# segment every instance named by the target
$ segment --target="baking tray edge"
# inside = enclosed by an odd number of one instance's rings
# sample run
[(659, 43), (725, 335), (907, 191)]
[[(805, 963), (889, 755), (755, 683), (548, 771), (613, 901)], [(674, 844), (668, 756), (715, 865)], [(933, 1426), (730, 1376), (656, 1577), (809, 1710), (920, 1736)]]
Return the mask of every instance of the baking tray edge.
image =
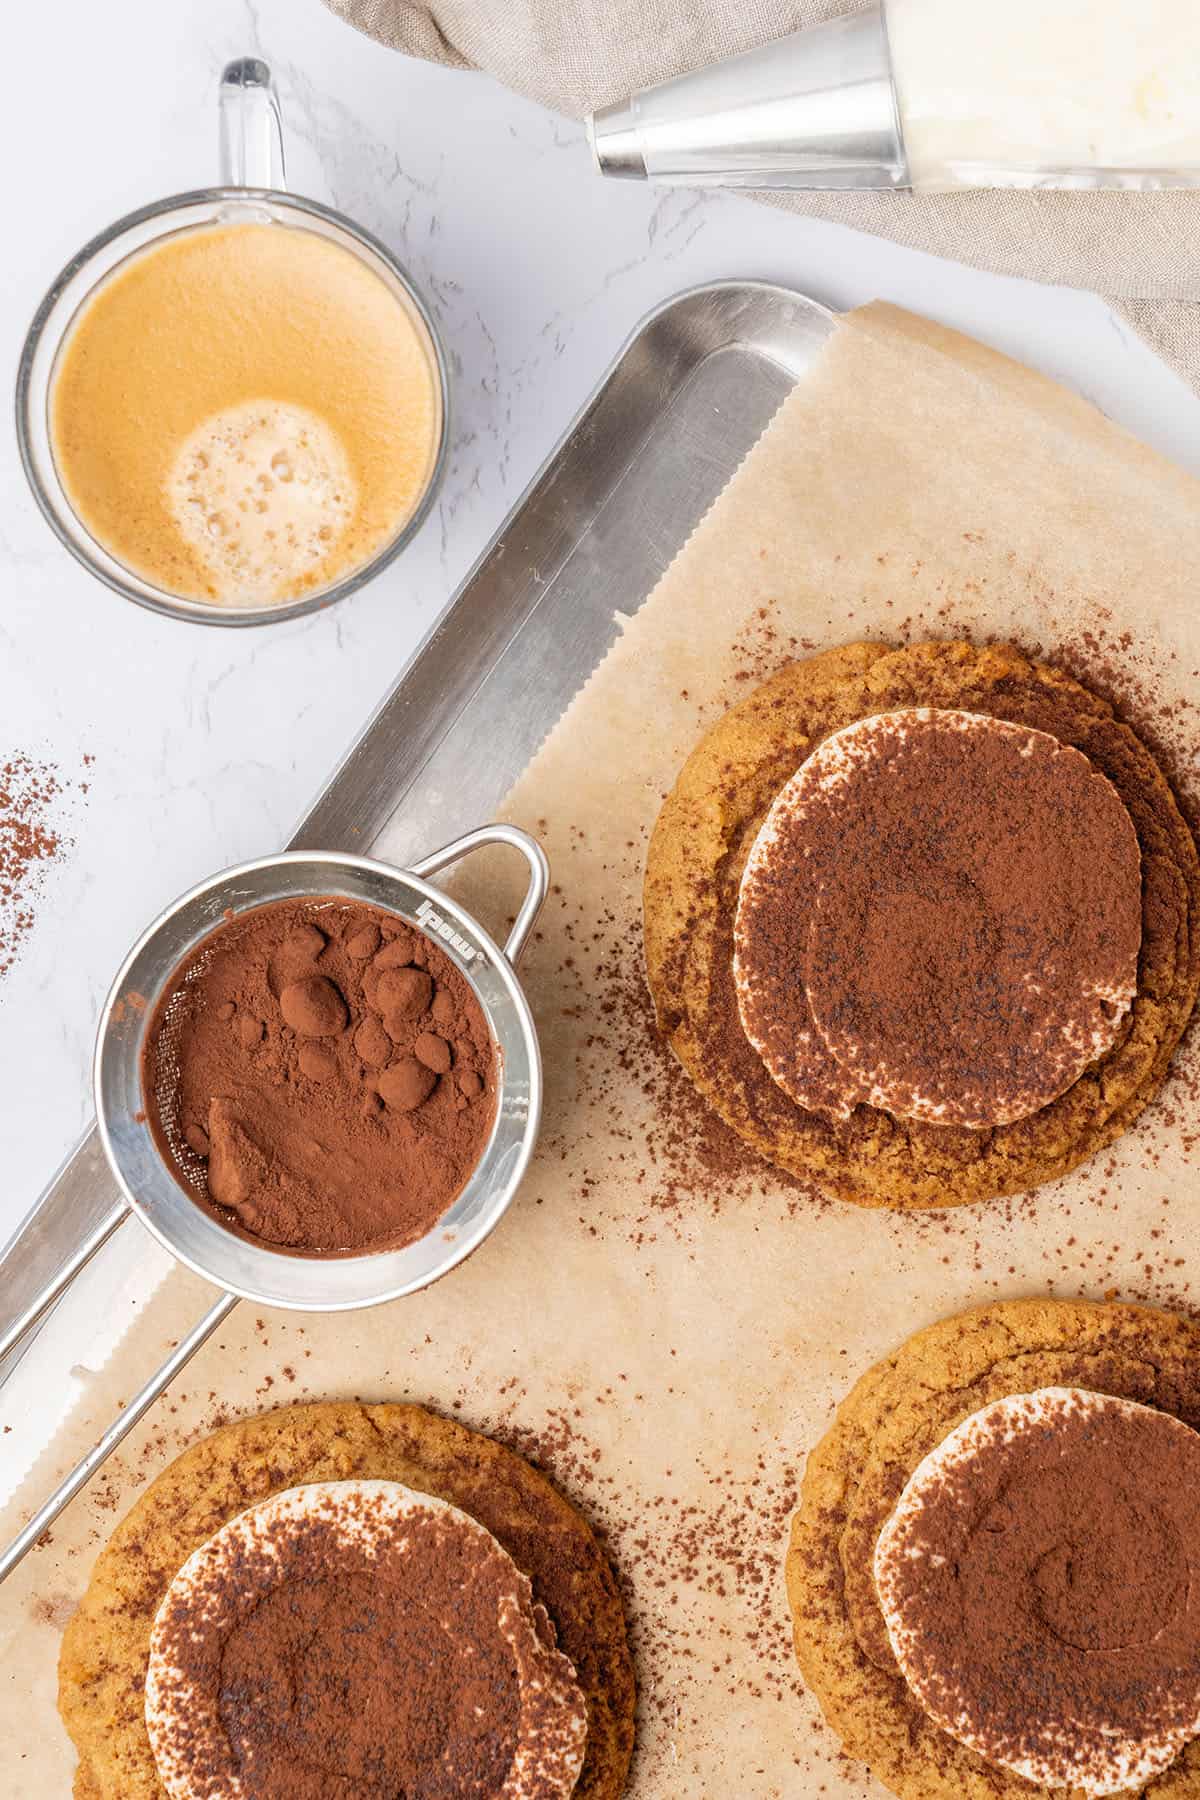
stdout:
[[(835, 314), (803, 295), (765, 282), (727, 281), (689, 290), (660, 305), (639, 324), (296, 828), (288, 848), (366, 850), (403, 808), (403, 845), (390, 833), (392, 851), (404, 857), (474, 826), (492, 813), (618, 634), (620, 617), (635, 611), (836, 327)], [(0, 1332), (19, 1315), (120, 1199), (92, 1127), (83, 1135), (0, 1255)], [(100, 1258), (137, 1257), (132, 1225), (99, 1251)], [(0, 1364), (2, 1387), (44, 1329), (46, 1322)], [(64, 1331), (69, 1295), (50, 1313)], [(81, 1359), (77, 1346), (62, 1346), (67, 1367)], [(25, 1473), (6, 1468), (0, 1490)]]

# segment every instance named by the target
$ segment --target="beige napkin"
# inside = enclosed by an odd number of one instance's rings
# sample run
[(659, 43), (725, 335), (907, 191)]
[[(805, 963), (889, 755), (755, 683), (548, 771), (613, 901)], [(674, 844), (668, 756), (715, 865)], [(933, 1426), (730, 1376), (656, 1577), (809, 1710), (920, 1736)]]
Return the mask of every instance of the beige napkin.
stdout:
[[(798, 194), (762, 196), (784, 206), (992, 271), (1097, 291), (1111, 301), (1183, 376), (1200, 389), (1200, 193), (1167, 191), (1151, 193)], [(364, 0), (325, 0), (343, 18), (392, 47), (451, 65), (483, 68), (511, 87), (560, 112), (578, 116), (647, 86), (855, 7), (855, 0), (620, 0)], [(963, 5), (993, 4), (1003, 0), (960, 0)]]

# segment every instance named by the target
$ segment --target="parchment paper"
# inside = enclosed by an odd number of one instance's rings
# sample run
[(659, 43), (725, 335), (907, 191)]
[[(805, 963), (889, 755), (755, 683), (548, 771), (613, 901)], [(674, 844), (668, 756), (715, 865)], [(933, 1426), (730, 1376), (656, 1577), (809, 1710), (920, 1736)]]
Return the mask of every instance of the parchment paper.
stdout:
[[(607, 1533), (633, 1616), (643, 1698), (634, 1800), (865, 1798), (883, 1791), (843, 1760), (793, 1671), (780, 1565), (802, 1457), (861, 1370), (927, 1321), (985, 1298), (1047, 1290), (1187, 1303), (1200, 1249), (1191, 1148), (1200, 1125), (1194, 1055), (1186, 1049), (1161, 1099), (1120, 1144), (1071, 1178), (1023, 1199), (907, 1219), (809, 1198), (765, 1169), (715, 1174), (687, 1083), (653, 1052), (638, 999), (640, 881), (645, 842), (662, 797), (701, 730), (753, 680), (798, 653), (861, 637), (1016, 636), (1121, 698), (1194, 800), (1198, 741), (1191, 701), (1200, 660), (1200, 487), (1054, 385), (968, 341), (886, 308), (871, 307), (846, 322), (520, 782), (508, 812), (545, 840), (558, 883), (524, 972), (542, 1032), (549, 1100), (539, 1156), (506, 1221), (471, 1262), (426, 1294), (365, 1315), (298, 1320), (244, 1306), (1, 1592), (0, 1729), (11, 1796), (67, 1795), (73, 1758), (54, 1712), (54, 1665), (61, 1627), (114, 1520), (175, 1451), (223, 1417), (302, 1397), (416, 1398), (533, 1452)], [(198, 1312), (208, 1290), (182, 1273), (168, 1281), (25, 1491), (30, 1506)], [(462, 897), (493, 922), (510, 871), (500, 864), (472, 872)]]

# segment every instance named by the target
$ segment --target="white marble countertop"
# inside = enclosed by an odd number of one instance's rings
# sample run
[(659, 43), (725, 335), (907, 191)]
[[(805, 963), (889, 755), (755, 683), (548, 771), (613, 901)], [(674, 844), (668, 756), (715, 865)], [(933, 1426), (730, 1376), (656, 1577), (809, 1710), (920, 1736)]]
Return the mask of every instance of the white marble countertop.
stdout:
[(286, 113), (291, 185), (346, 210), (394, 246), (432, 302), (456, 375), (453, 453), (439, 504), (409, 551), (368, 589), (327, 614), (246, 634), (167, 623), (107, 593), (62, 552), (33, 507), (8, 429), (0, 449), (0, 557), (6, 574), (0, 632), (0, 767), (14, 750), (57, 764), (65, 779), (90, 783), (69, 805), (70, 850), (47, 867), (34, 925), (0, 987), (0, 1094), (9, 1172), (0, 1194), (0, 1242), (15, 1227), (89, 1117), (88, 1076), (95, 1013), (117, 963), (144, 922), (184, 887), (225, 864), (278, 847), (638, 319), (656, 302), (699, 281), (747, 275), (786, 283), (839, 307), (882, 295), (966, 330), (1072, 383), (1139, 435), (1200, 472), (1200, 403), (1094, 297), (985, 276), (734, 197), (660, 193), (595, 178), (581, 130), (475, 78), (400, 60), (338, 23), (313, 0), (112, 0), (102, 7), (20, 6), (6, 28), (9, 78), (2, 126), (10, 248), (0, 275), (0, 328), (10, 369), (41, 292), (79, 243), (132, 206), (215, 178), (215, 79), (228, 57), (255, 51), (273, 64)]

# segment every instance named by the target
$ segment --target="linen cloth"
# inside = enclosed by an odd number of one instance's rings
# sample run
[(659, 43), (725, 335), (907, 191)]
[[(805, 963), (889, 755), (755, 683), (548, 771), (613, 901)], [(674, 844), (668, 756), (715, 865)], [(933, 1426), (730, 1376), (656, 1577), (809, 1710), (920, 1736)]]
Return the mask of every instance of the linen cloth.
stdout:
[[(1113, 305), (1200, 392), (1200, 192), (1181, 190), (1150, 192), (994, 192), (761, 195), (770, 202), (988, 270), (1097, 291)], [(331, 0), (325, 2), (345, 20), (395, 49), (449, 65), (486, 70), (513, 89), (557, 111), (577, 117), (650, 85), (854, 8), (854, 0), (616, 0)], [(994, 4), (1003, 0), (960, 0), (964, 6)]]

